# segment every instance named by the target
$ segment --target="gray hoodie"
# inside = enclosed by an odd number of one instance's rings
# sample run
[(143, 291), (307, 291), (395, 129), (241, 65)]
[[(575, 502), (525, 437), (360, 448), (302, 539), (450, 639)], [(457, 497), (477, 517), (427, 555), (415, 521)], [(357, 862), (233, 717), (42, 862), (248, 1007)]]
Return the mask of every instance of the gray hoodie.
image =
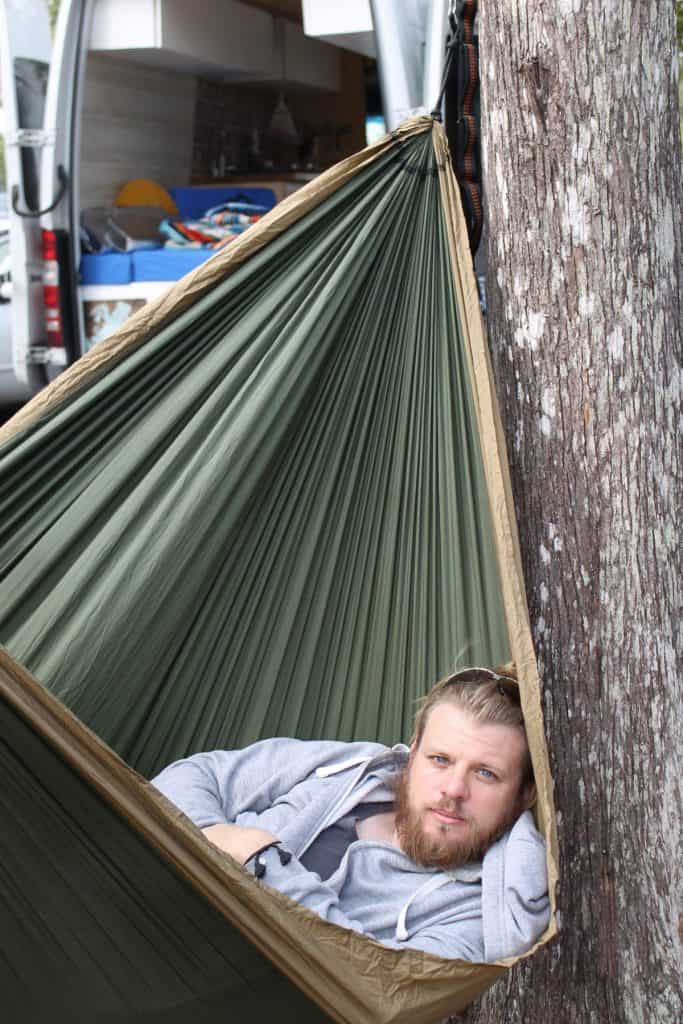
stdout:
[[(483, 861), (447, 871), (417, 866), (399, 849), (387, 842), (360, 840), (351, 843), (334, 874), (324, 882), (298, 860), (322, 831), (351, 813), (359, 803), (385, 802), (393, 799), (393, 780), (407, 762), (408, 748), (401, 744), (391, 749), (375, 743), (268, 739), (240, 750), (204, 753), (173, 763), (151, 781), (200, 828), (224, 822), (261, 828), (278, 837), (292, 856), (286, 864), (275, 847), (261, 854), (265, 882), (337, 925), (362, 932), (393, 948), (412, 947), (444, 957), (488, 962), (525, 952), (543, 932), (549, 921), (545, 845), (528, 811), (486, 852)], [(254, 873), (254, 858), (245, 866)]]

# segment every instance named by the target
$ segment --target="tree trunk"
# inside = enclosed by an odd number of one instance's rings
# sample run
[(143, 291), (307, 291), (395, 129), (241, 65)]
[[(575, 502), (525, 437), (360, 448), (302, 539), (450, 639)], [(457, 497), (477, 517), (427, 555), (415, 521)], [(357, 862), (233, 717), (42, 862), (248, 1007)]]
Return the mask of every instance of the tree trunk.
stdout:
[(683, 1019), (681, 972), (681, 830), (683, 826), (681, 776), (681, 443), (682, 201), (674, 5), (642, 0), (485, 1), (480, 18), (482, 121), (489, 224), (489, 336), (511, 463), (531, 617), (544, 687), (544, 707), (555, 782), (561, 857), (560, 939), (500, 982), (466, 1017), (469, 1022), (680, 1024)]

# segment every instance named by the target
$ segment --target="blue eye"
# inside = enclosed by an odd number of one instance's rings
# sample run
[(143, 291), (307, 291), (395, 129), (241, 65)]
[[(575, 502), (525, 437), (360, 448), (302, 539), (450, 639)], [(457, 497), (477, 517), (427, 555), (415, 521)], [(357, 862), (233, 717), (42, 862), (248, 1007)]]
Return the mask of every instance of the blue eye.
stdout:
[(449, 760), (446, 756), (440, 755), (433, 755), (429, 758), (432, 762), (439, 766), (446, 766), (449, 764)]
[(486, 768), (482, 768), (478, 769), (478, 774), (482, 777), (488, 780), (490, 779), (492, 780), (496, 778), (493, 772)]

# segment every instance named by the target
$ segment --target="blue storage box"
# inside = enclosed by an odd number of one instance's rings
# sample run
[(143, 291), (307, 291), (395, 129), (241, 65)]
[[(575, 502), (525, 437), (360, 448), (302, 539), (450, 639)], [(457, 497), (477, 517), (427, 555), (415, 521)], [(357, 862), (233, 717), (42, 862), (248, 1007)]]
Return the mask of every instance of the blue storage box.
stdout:
[(185, 249), (160, 248), (155, 249), (132, 251), (130, 255), (132, 266), (132, 280), (137, 282), (144, 281), (175, 281), (191, 271), (215, 254), (215, 250), (206, 248), (198, 249)]
[(131, 253), (123, 253), (112, 251), (104, 250), (98, 253), (82, 255), (80, 267), (80, 273), (81, 283), (85, 285), (116, 284), (129, 284), (133, 278), (132, 274)]

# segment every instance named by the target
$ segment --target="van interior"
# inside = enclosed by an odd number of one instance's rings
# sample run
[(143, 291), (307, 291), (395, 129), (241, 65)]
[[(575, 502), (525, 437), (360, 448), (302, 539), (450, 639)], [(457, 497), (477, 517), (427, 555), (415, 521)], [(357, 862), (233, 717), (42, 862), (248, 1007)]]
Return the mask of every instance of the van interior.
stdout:
[[(30, 392), (36, 390), (91, 347), (111, 334), (136, 310), (223, 247), (276, 204), (321, 171), (366, 145), (366, 123), (381, 122), (376, 65), (366, 38), (343, 37), (352, 49), (305, 35), (300, 0), (113, 0), (61, 0), (58, 21), (52, 26), (49, 76), (44, 59), (30, 60), (25, 37), (12, 66), (33, 101), (32, 123), (22, 127), (44, 130), (28, 175), (30, 155), (22, 151), (24, 181), (19, 203), (30, 216), (21, 220), (22, 231), (35, 233), (12, 263), (35, 265), (24, 294), (15, 281), (13, 298), (25, 299), (26, 309), (13, 309), (15, 369), (26, 359)], [(4, 0), (6, 22), (25, 16), (28, 7), (45, 7), (44, 1)]]
[(79, 169), (81, 230), (80, 290), (84, 351), (113, 331), (136, 308), (212, 255), (274, 205), (324, 169), (365, 145), (365, 96), (363, 56), (305, 37), (293, 3), (283, 4), (282, 15), (261, 9), (262, 4), (250, 5), (240, 13), (253, 19), (253, 55), (246, 55), (253, 68), (230, 66), (231, 39), (239, 25), (228, 17), (219, 19), (215, 30), (194, 38), (187, 23), (196, 16), (196, 4), (163, 5), (162, 46), (141, 46), (138, 31), (123, 39), (117, 23), (108, 15), (114, 4), (98, 4), (95, 9), (85, 70)]

